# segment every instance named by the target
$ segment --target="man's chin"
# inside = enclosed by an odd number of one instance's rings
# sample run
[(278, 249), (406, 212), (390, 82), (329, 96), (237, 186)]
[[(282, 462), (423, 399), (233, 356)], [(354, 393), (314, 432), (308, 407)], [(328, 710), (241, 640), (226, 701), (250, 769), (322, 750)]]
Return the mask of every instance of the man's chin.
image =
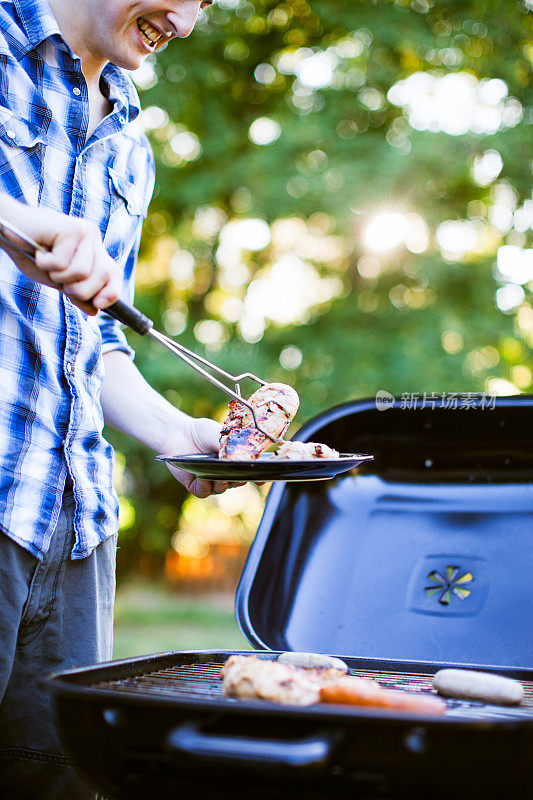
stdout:
[(116, 66), (128, 71), (134, 71), (140, 68), (144, 63), (148, 55), (136, 54), (129, 54), (127, 55), (114, 53), (108, 60)]

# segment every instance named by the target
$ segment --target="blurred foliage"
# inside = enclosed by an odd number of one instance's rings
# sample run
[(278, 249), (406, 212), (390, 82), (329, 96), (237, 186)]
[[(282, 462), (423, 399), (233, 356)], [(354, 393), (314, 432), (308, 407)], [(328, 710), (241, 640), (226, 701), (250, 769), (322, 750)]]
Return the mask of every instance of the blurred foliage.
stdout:
[[(500, 246), (531, 252), (531, 119), (532, 27), (528, 4), (522, 0), (239, 0), (221, 0), (202, 17), (190, 38), (173, 42), (137, 75), (144, 117), (157, 160), (158, 180), (143, 238), (136, 302), (164, 330), (232, 372), (248, 369), (265, 378), (293, 383), (302, 401), (298, 424), (331, 405), (386, 389), (397, 394), (407, 391), (527, 391), (531, 386), (533, 326), (531, 282), (505, 279), (495, 268)], [(119, 491), (125, 499), (120, 561), (123, 571), (138, 566), (141, 553), (159, 563), (177, 527), (185, 493), (142, 446), (109, 431), (109, 437), (123, 455)], [(455, 136), (433, 122), (427, 130), (389, 90), (416, 73), (436, 80), (457, 73), (479, 92), (500, 94), (486, 128), (479, 122)], [(138, 366), (150, 383), (188, 414), (222, 417), (226, 399), (156, 344), (131, 336)], [(412, 217), (419, 228), (418, 243), (409, 248), (407, 240), (390, 247), (369, 246), (365, 234), (372, 219), (384, 212)], [(263, 220), (271, 227), (266, 241), (249, 244), (235, 244), (235, 220)], [(445, 221), (457, 221), (475, 242), (448, 252), (442, 226)], [(476, 179), (475, 166), (489, 151), (501, 167)], [(511, 298), (495, 303), (496, 290), (511, 284)]]
[(150, 653), (177, 650), (190, 650), (224, 648), (247, 649), (249, 645), (237, 626), (231, 602), (227, 596), (220, 596), (196, 598), (191, 597), (181, 598), (178, 605), (174, 593), (150, 583), (130, 583), (118, 592), (115, 605), (115, 616), (113, 658), (125, 658)]

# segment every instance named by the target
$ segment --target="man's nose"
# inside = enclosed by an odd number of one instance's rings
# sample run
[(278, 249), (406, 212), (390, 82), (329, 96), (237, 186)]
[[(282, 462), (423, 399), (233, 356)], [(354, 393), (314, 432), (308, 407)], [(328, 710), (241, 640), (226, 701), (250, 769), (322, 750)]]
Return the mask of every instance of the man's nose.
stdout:
[(185, 38), (191, 33), (195, 25), (199, 12), (201, 4), (201, 0), (181, 0), (180, 4), (176, 4), (176, 11), (167, 12), (166, 16), (169, 23), (175, 30), (178, 37)]

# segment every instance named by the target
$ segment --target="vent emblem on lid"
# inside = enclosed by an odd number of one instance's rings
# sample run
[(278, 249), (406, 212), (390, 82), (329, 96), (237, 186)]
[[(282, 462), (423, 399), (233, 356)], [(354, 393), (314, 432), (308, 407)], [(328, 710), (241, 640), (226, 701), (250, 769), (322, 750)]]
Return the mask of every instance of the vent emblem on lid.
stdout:
[(474, 553), (460, 552), (431, 553), (420, 557), (411, 570), (407, 585), (406, 600), (408, 609), (413, 612), (439, 617), (455, 618), (474, 616), (480, 613), (485, 604), (489, 592), (491, 572), (489, 560)]
[(438, 596), (438, 602), (442, 605), (448, 606), (453, 598), (464, 600), (472, 593), (471, 584), (474, 578), (471, 572), (465, 572), (463, 575), (459, 566), (453, 565), (447, 565), (445, 571), (445, 576), (437, 570), (433, 570), (427, 575), (427, 579), (432, 581), (432, 585), (425, 586), (425, 591), (428, 596)]

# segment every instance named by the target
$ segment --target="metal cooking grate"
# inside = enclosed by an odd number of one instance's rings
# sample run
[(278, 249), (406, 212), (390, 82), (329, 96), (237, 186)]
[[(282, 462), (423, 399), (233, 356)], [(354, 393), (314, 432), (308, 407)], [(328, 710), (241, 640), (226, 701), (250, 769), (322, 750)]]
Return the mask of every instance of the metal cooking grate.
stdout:
[[(123, 694), (141, 694), (155, 697), (176, 699), (185, 698), (203, 700), (211, 698), (224, 699), (229, 703), (243, 702), (232, 698), (224, 698), (220, 676), (221, 662), (206, 662), (199, 664), (191, 664), (181, 665), (120, 679), (101, 682), (93, 684), (94, 688), (109, 690)], [(525, 691), (525, 701), (518, 707), (504, 707), (460, 700), (446, 700), (449, 716), (471, 719), (533, 719), (533, 682), (522, 681)], [(350, 669), (350, 674), (355, 676), (375, 679), (385, 688), (435, 693), (431, 690), (433, 674)]]

